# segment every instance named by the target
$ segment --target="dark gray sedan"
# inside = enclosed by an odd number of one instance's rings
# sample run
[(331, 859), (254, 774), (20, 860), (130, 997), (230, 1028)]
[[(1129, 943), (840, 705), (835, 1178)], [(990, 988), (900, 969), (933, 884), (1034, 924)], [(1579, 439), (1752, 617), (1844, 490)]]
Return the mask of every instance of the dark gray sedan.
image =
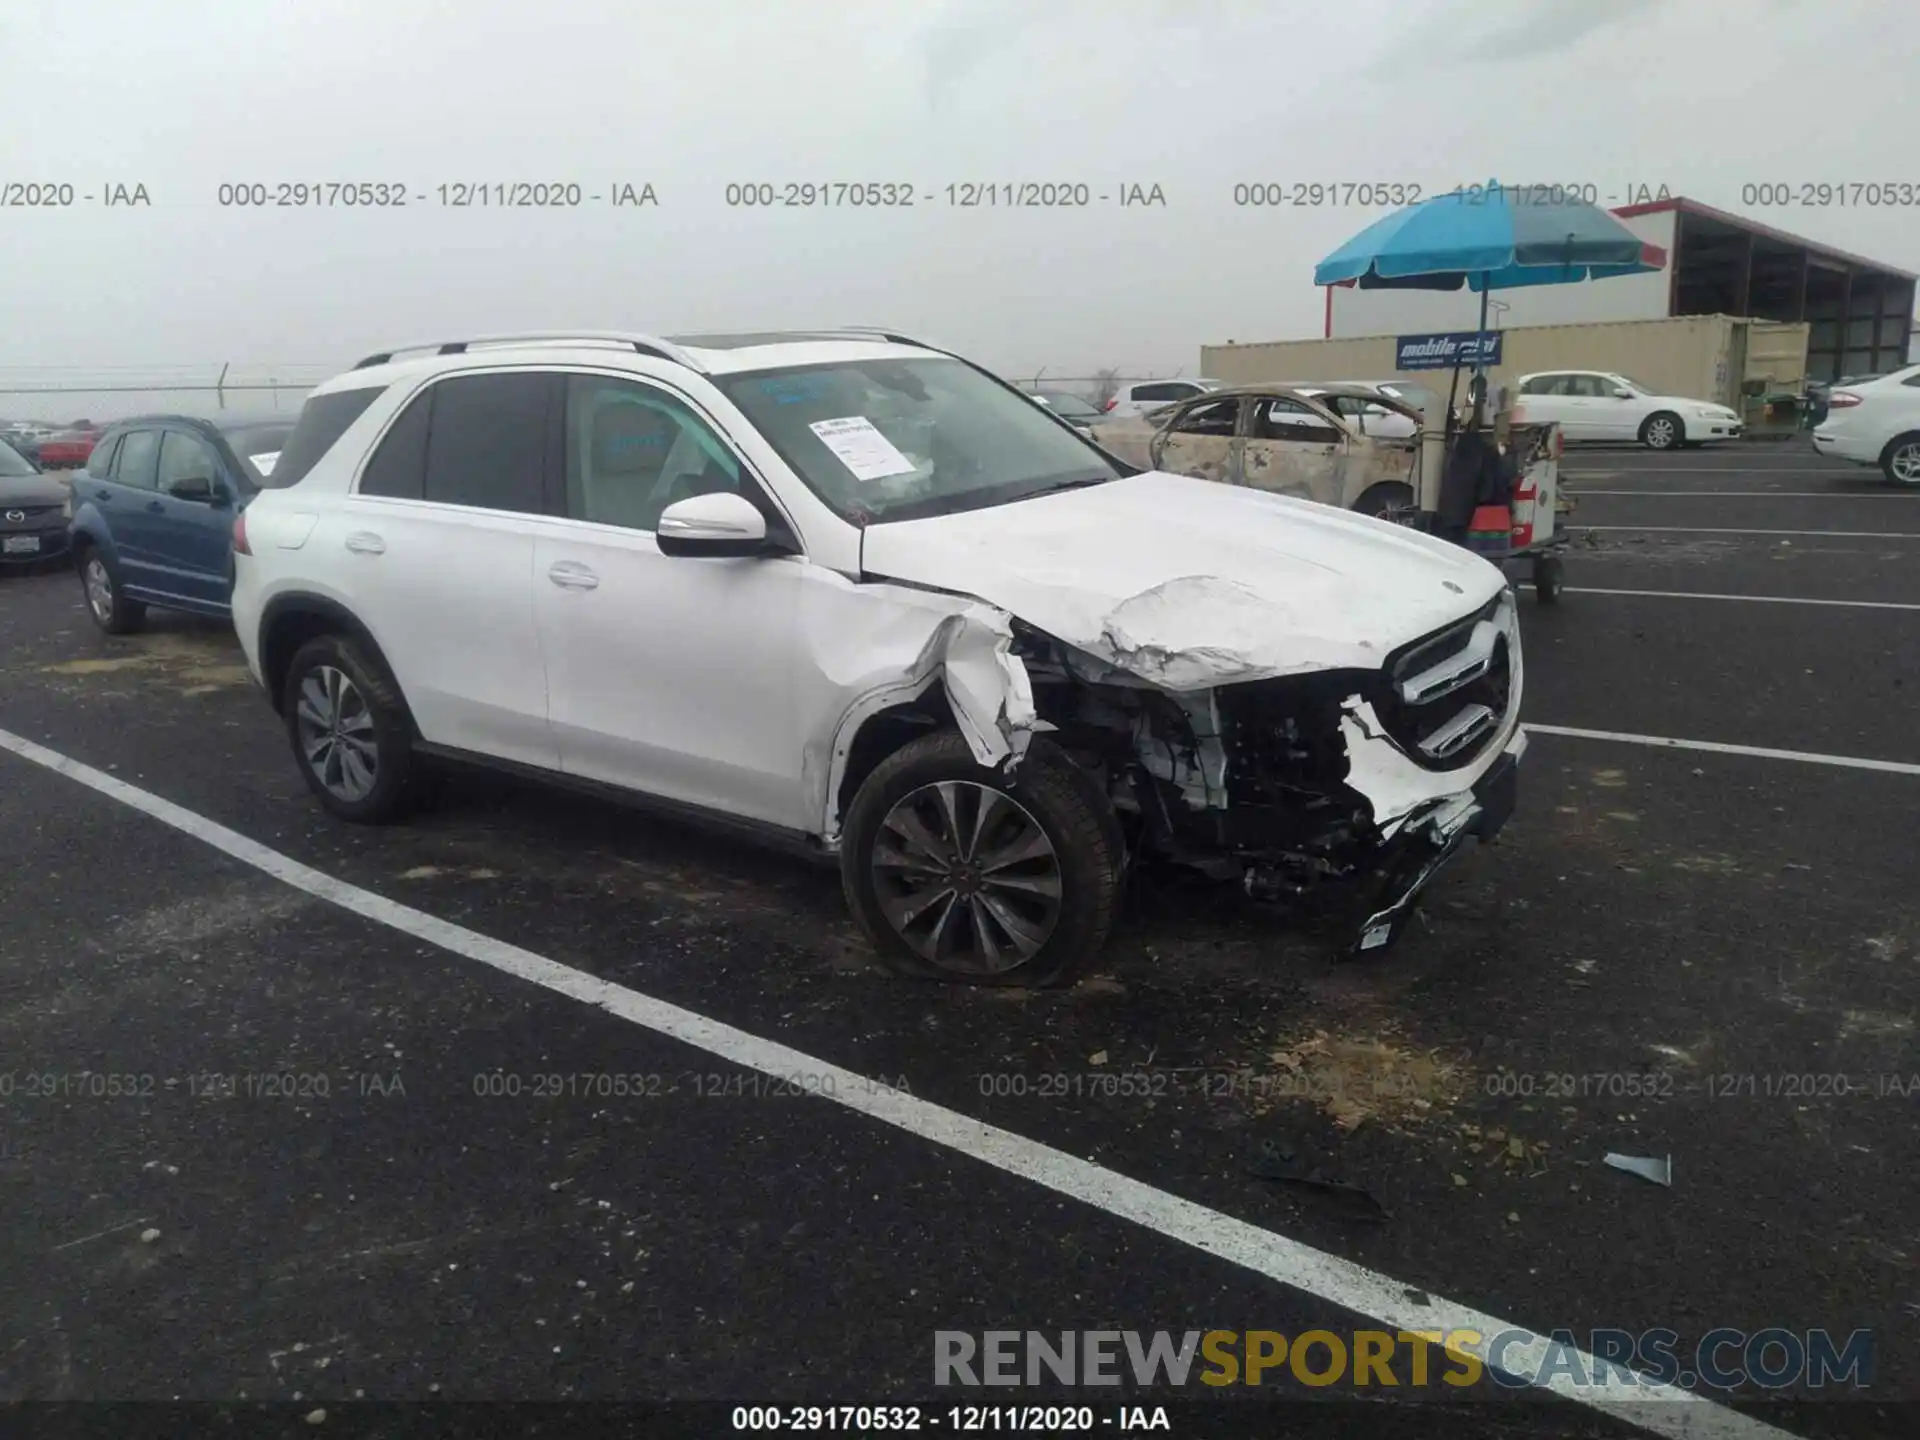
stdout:
[(71, 511), (70, 489), (59, 479), (43, 472), (5, 441), (0, 441), (0, 569), (37, 562), (66, 552), (67, 526)]

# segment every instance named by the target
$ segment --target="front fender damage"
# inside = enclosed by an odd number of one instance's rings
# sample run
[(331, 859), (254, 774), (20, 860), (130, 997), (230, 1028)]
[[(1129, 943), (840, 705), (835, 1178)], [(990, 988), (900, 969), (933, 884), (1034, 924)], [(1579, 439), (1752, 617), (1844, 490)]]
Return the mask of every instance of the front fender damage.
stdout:
[(1014, 654), (1011, 616), (982, 604), (944, 619), (930, 637), (915, 666), (915, 677), (923, 680), (937, 671), (959, 729), (982, 766), (997, 769), (1004, 765), (1010, 773), (1023, 758), (1035, 730), (1051, 728), (1038, 719), (1029, 675), (1022, 660)]
[(1011, 774), (1024, 758), (1033, 735), (1053, 728), (1037, 715), (1030, 677), (1014, 646), (1013, 622), (1009, 613), (985, 603), (912, 587), (872, 584), (849, 588), (835, 607), (812, 618), (808, 638), (832, 687), (831, 703), (840, 717), (823, 766), (810, 757), (807, 768), (822, 821), (820, 838), (829, 853), (838, 847), (847, 770), (863, 727), (883, 713), (913, 710), (928, 717), (944, 708), (982, 766)]

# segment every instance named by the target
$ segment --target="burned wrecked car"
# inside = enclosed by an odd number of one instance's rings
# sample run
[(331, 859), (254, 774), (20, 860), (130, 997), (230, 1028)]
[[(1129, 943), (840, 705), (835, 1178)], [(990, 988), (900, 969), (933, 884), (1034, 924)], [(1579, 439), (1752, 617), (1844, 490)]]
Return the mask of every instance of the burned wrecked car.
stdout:
[[(891, 333), (843, 331), (672, 338), (590, 332), (466, 339), (375, 355), (312, 392), (274, 476), (235, 526), (232, 618), (250, 669), (286, 726), (290, 752), (317, 804), (350, 823), (399, 820), (423, 765), (448, 759), (491, 763), (780, 841), (837, 864), (849, 906), (887, 964), (906, 974), (990, 983), (1048, 984), (1097, 954), (1117, 921), (1123, 887), (1147, 863), (1178, 865), (1341, 925), (1342, 945), (1367, 952), (1391, 942), (1433, 872), (1472, 837), (1496, 833), (1515, 801), (1522, 675), (1513, 605), (1499, 570), (1460, 547), (1323, 504), (1128, 465), (1002, 380), (950, 353)], [(464, 488), (495, 450), (517, 465), (477, 494)], [(368, 561), (389, 547), (419, 560), (396, 569)]]
[(1221, 390), (1102, 428), (1100, 442), (1115, 454), (1144, 467), (1302, 498), (1374, 515), (1398, 515), (1415, 504), (1413, 481), (1422, 419), (1420, 410), (1376, 386), (1271, 384)]

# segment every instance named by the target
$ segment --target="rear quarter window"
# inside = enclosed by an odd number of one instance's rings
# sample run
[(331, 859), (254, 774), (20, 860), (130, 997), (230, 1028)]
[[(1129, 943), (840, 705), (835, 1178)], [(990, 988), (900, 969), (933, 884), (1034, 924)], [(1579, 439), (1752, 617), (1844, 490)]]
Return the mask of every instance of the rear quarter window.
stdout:
[(308, 398), (270, 471), (258, 480), (262, 488), (274, 489), (290, 487), (305, 477), (385, 389), (384, 384), (362, 388), (337, 391)]

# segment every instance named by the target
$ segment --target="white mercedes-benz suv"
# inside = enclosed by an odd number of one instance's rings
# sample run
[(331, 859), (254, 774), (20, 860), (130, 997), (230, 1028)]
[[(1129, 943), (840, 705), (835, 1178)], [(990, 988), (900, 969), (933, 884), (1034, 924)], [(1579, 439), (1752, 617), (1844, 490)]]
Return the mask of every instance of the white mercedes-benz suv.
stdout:
[(1434, 871), (1472, 837), (1491, 838), (1517, 793), (1521, 659), (1512, 595), (1493, 564), (1415, 531), (1305, 501), (1125, 466), (1009, 384), (949, 352), (878, 330), (674, 338), (608, 333), (533, 334), (437, 343), (376, 354), (311, 393), (264, 489), (236, 519), (233, 617), (251, 669), (284, 721), (296, 762), (322, 806), (348, 821), (383, 822), (403, 813), (424, 765), (443, 759), (503, 767), (767, 836), (838, 863), (851, 909), (891, 966), (912, 975), (1025, 985), (1057, 982), (1103, 945), (1128, 874), (1144, 859), (1186, 865), (1341, 924), (1357, 952), (1390, 944)]

